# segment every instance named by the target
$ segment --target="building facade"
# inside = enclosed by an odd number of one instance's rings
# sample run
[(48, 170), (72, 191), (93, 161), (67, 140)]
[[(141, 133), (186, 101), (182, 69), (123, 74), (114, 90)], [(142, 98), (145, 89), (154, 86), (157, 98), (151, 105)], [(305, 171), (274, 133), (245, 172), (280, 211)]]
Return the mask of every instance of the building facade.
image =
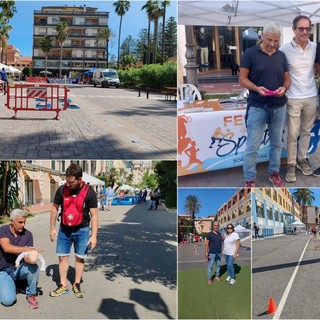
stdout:
[(253, 220), (260, 229), (260, 234), (264, 237), (269, 237), (285, 233), (291, 229), (290, 224), (295, 221), (301, 219), (299, 204), (294, 200), (291, 193), (288, 188), (254, 188), (252, 192), (252, 214)]
[(251, 188), (244, 188), (238, 190), (231, 198), (220, 207), (217, 213), (216, 219), (217, 219), (220, 225), (221, 230), (226, 234), (226, 229), (227, 225), (231, 223), (235, 226), (240, 225), (245, 228), (249, 230), (251, 229)]
[(105, 29), (108, 25), (109, 12), (100, 12), (95, 8), (84, 6), (66, 6), (46, 6), (34, 11), (33, 42), (33, 63), (34, 73), (36, 74), (45, 69), (45, 55), (41, 49), (40, 42), (46, 35), (52, 37), (52, 48), (48, 54), (48, 70), (54, 75), (58, 74), (60, 59), (60, 46), (56, 39), (57, 33), (56, 28), (58, 23), (64, 21), (68, 23), (69, 35), (63, 44), (62, 61), (62, 71), (63, 75), (69, 75), (70, 71), (82, 72), (93, 67), (105, 67), (106, 61), (106, 42), (97, 42), (98, 29)]

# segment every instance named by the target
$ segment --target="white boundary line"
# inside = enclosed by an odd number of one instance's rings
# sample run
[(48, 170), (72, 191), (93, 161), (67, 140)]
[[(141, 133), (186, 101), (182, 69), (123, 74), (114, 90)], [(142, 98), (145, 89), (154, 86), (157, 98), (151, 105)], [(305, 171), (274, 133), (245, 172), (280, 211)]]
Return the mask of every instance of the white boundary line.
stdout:
[(277, 320), (280, 319), (281, 314), (284, 307), (290, 291), (297, 273), (303, 257), (307, 247), (310, 241), (311, 237), (312, 236), (310, 236), (299, 259), (294, 271), (290, 279), (286, 288), (279, 304), (276, 312), (273, 317), (273, 320)]

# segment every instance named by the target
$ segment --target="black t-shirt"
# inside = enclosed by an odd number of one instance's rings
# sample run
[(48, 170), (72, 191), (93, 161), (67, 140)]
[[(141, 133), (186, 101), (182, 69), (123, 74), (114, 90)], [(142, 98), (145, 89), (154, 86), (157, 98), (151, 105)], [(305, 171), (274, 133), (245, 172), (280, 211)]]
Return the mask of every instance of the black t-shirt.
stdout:
[[(95, 191), (90, 187), (86, 196), (84, 204), (83, 217), (82, 223), (78, 226), (72, 228), (81, 228), (86, 227), (90, 225), (90, 208), (97, 208), (97, 195)], [(64, 185), (63, 185), (58, 188), (54, 198), (54, 203), (61, 206), (61, 213), (63, 210), (63, 189)], [(80, 192), (81, 188), (77, 189), (71, 189), (70, 192), (71, 195), (76, 195)], [(68, 228), (72, 227), (65, 226), (61, 221), (61, 226)]]
[(207, 240), (209, 240), (209, 253), (220, 254), (222, 251), (222, 242), (223, 244), (222, 236), (219, 231), (216, 235), (213, 231), (209, 232), (207, 236)]
[[(273, 91), (284, 85), (284, 73), (289, 71), (287, 60), (285, 55), (282, 51), (278, 50), (270, 56), (260, 49), (259, 45), (251, 47), (246, 50), (242, 59), (240, 67), (242, 67), (250, 70), (249, 75), (249, 80), (257, 86), (263, 86), (268, 89)], [(263, 107), (274, 108), (283, 106), (287, 101), (286, 96), (279, 97), (273, 96), (268, 96), (264, 97), (255, 91), (249, 90), (248, 106)]]
[[(5, 225), (1, 227), (0, 228), (0, 238), (8, 238), (11, 244), (15, 246), (24, 247), (33, 247), (33, 237), (31, 232), (25, 229), (15, 237), (12, 233), (9, 225)], [(14, 254), (5, 253), (0, 245), (0, 270), (15, 266), (15, 261), (18, 255)]]

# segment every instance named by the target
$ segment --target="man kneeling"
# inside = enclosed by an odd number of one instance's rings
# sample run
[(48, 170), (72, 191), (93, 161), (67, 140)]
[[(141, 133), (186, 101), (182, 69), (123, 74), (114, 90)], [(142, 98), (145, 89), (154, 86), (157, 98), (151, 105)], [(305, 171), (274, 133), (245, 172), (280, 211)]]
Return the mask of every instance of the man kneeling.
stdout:
[(39, 307), (39, 304), (36, 298), (38, 280), (39, 278), (39, 268), (37, 264), (30, 264), (25, 261), (17, 267), (15, 266), (16, 260), (19, 254), (32, 250), (39, 252), (41, 249), (33, 247), (33, 236), (31, 232), (25, 229), (26, 219), (27, 214), (24, 210), (18, 209), (14, 209), (10, 215), (10, 224), (2, 226), (0, 230), (0, 303), (6, 306), (10, 306), (14, 304), (16, 300), (16, 280), (27, 280), (26, 294), (26, 298), (31, 308), (35, 309)]

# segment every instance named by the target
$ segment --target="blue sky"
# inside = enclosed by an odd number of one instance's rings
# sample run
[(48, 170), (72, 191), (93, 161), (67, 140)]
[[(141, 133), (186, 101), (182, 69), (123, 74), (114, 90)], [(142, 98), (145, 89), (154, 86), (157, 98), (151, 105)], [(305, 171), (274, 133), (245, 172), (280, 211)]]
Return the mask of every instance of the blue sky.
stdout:
[[(22, 56), (32, 56), (33, 18), (33, 14), (34, 10), (40, 10), (42, 6), (63, 5), (73, 6), (74, 5), (78, 6), (86, 4), (88, 6), (98, 8), (99, 11), (105, 11), (109, 12), (109, 26), (117, 35), (109, 49), (111, 54), (117, 54), (117, 48), (118, 36), (120, 17), (115, 13), (113, 4), (117, 0), (109, 1), (44, 1), (16, 1), (17, 14), (10, 20), (10, 25), (12, 25), (13, 29), (10, 33), (9, 44), (11, 44), (18, 48)], [(131, 1), (129, 10), (123, 18), (121, 37), (121, 42), (129, 35), (136, 39), (138, 38), (140, 29), (148, 27), (148, 20), (145, 11), (141, 11), (141, 8), (147, 1)], [(176, 1), (170, 1), (171, 4), (167, 7), (166, 20), (172, 15), (176, 18)]]
[(215, 215), (222, 204), (228, 200), (235, 194), (238, 189), (234, 188), (178, 188), (178, 214), (185, 214), (184, 206), (185, 200), (188, 195), (196, 195), (198, 198), (201, 205), (200, 212), (195, 215), (198, 217), (206, 217), (210, 215)]
[[(198, 198), (201, 205), (200, 212), (195, 215), (198, 217), (206, 217), (209, 215), (215, 215), (220, 206), (231, 198), (235, 194), (238, 189), (232, 188), (178, 188), (178, 214), (185, 214), (184, 206), (185, 200), (188, 195), (196, 195)], [(309, 188), (313, 191), (315, 199), (313, 206), (318, 206), (320, 209), (320, 188)], [(293, 193), (296, 188), (289, 188), (290, 192)]]

